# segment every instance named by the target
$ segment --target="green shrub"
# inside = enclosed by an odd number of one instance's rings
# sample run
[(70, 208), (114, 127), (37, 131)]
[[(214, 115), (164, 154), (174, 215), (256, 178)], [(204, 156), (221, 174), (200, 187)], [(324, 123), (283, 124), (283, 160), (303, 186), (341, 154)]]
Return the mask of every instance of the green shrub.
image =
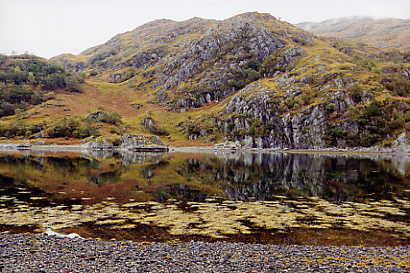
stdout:
[(259, 71), (261, 67), (261, 63), (255, 58), (250, 60), (245, 64), (245, 68), (254, 70), (255, 71)]
[(98, 121), (110, 124), (115, 124), (113, 125), (121, 124), (121, 115), (116, 112), (104, 112), (104, 114)]
[(228, 77), (227, 82), (228, 87), (233, 88), (236, 90), (240, 89), (244, 87), (248, 84), (257, 80), (260, 79), (261, 75), (258, 71), (255, 70), (250, 68), (245, 68), (247, 69), (237, 70), (231, 70)]
[(255, 136), (257, 132), (257, 130), (255, 126), (251, 126), (249, 129), (248, 134), (252, 136)]
[(353, 59), (353, 63), (354, 63), (371, 72), (378, 73), (379, 73), (379, 70), (376, 64), (372, 61), (365, 59), (362, 58), (358, 56), (354, 56)]
[(399, 75), (390, 75), (385, 77), (382, 81), (383, 86), (388, 90), (392, 92), (393, 95), (408, 97), (410, 94), (410, 81), (404, 78), (403, 76)]
[(380, 108), (380, 103), (376, 101), (372, 101), (366, 108), (365, 111), (364, 116), (368, 117), (372, 117), (379, 116), (383, 113), (382, 112)]
[(78, 90), (78, 84), (83, 82), (83, 78), (80, 74), (63, 70), (65, 69), (56, 64), (50, 63), (34, 56), (27, 56), (23, 58), (8, 57), (9, 63), (8, 65), (3, 64), (2, 68), (3, 72), (0, 73), (0, 82), (7, 84), (13, 83), (17, 85), (25, 84), (40, 85), (46, 90), (54, 90), (60, 88), (67, 88), (70, 90)]
[(333, 103), (329, 103), (331, 104), (327, 104), (325, 107), (326, 112), (329, 113), (333, 113), (336, 109), (336, 105)]
[(31, 90), (21, 86), (11, 86), (13, 85), (5, 87), (0, 87), (0, 117), (4, 116), (13, 115), (15, 114), (17, 109), (25, 110), (30, 107), (28, 106), (40, 104), (48, 99), (46, 95), (38, 91)]
[(86, 120), (90, 121), (92, 120), (97, 122), (101, 122), (116, 125), (118, 125), (122, 123), (120, 114), (119, 114), (116, 112), (109, 112), (99, 111), (94, 113), (93, 113), (86, 117)]
[(50, 125), (45, 128), (44, 132), (45, 137), (55, 138), (64, 137), (80, 138), (84, 138), (92, 136), (98, 136), (99, 134), (98, 129), (92, 125), (89, 121), (85, 121), (80, 118), (75, 116), (71, 117), (72, 116), (67, 116)]
[(333, 128), (329, 130), (329, 134), (334, 138), (340, 139), (338, 138), (343, 138), (347, 137), (348, 133), (344, 130), (339, 128)]
[(357, 84), (357, 83), (347, 89), (350, 91), (352, 99), (354, 103), (358, 103), (362, 102), (362, 98), (363, 94), (361, 93), (363, 93), (362, 89), (359, 84)]
[(45, 91), (61, 89), (65, 89), (71, 92), (79, 92), (79, 84), (83, 82), (82, 76), (76, 73), (66, 71), (58, 65), (48, 62), (36, 57), (27, 55), (21, 55), (23, 56), (3, 57), (3, 61), (0, 64), (0, 83), (5, 84), (0, 87), (0, 116), (13, 115), (16, 109), (26, 110), (33, 105), (39, 104), (49, 99)]
[(0, 126), (0, 136), (11, 138), (11, 137), (15, 137), (19, 136), (28, 137), (41, 131), (42, 129), (42, 125), (34, 124), (29, 124), (24, 121), (20, 120), (16, 120), (9, 124), (4, 124)]

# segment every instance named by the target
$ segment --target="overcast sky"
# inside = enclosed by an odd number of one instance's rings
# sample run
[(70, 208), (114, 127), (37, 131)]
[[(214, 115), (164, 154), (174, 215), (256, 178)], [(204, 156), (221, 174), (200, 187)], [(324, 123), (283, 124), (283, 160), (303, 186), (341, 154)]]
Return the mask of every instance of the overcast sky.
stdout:
[(256, 11), (270, 13), (275, 16), (292, 23), (297, 23), (305, 21), (320, 21), (336, 17), (357, 16), (392, 17), (410, 19), (410, 0), (278, 0), (165, 0), (11, 0), (0, 0), (0, 53), (10, 53), (14, 50), (18, 53), (28, 52), (47, 58), (63, 53), (72, 53), (77, 54), (90, 47), (103, 43), (115, 35), (132, 29), (151, 20), (165, 18), (176, 20), (183, 20), (195, 17), (218, 19), (224, 19), (243, 12)]

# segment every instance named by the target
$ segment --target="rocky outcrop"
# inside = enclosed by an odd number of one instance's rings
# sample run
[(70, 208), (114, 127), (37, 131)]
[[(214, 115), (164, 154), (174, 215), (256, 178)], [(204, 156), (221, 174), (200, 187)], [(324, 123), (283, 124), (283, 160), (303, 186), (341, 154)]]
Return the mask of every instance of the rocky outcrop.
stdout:
[(160, 146), (164, 146), (164, 144), (159, 137), (155, 136), (150, 137), (144, 136), (123, 135), (121, 138), (115, 141), (111, 141), (103, 137), (99, 137), (90, 139), (87, 139), (85, 144), (82, 146), (87, 149), (94, 150), (130, 150), (141, 147), (148, 146), (156, 145)]
[(122, 66), (126, 67), (129, 66), (136, 68), (146, 68), (153, 65), (158, 62), (161, 58), (165, 56), (166, 53), (164, 47), (160, 47), (158, 48), (153, 49), (149, 49), (146, 51), (140, 52), (136, 54), (132, 57), (125, 63)]
[(226, 142), (216, 144), (215, 146), (214, 144), (214, 148), (219, 149), (225, 149), (234, 150), (242, 148), (241, 143), (238, 141), (234, 142), (230, 141), (226, 141)]
[(405, 132), (403, 132), (403, 133), (399, 135), (395, 141), (393, 142), (392, 149), (397, 152), (410, 152), (410, 140), (408, 136), (407, 136)]
[(77, 72), (80, 72), (86, 69), (87, 65), (86, 61), (84, 61), (84, 58), (78, 58), (77, 56), (70, 54), (61, 54), (50, 59), (50, 61), (57, 63), (62, 64), (65, 69), (70, 70)]
[[(280, 40), (280, 38), (262, 27), (252, 22), (237, 20), (232, 20), (224, 25), (227, 29), (220, 31), (218, 24), (209, 29), (203, 38), (194, 42), (172, 62), (165, 67), (166, 80), (163, 85), (167, 89), (173, 88), (181, 82), (204, 70), (206, 62), (216, 57), (218, 54), (222, 53), (225, 59), (227, 55), (238, 56), (251, 52), (255, 55), (256, 59), (261, 62), (279, 48), (284, 47), (285, 42)], [(234, 67), (240, 68), (241, 64), (241, 59), (237, 63), (227, 62), (221, 59), (218, 65), (221, 67), (221, 74), (228, 69)], [(225, 65), (226, 69), (223, 69)]]
[(116, 72), (110, 75), (109, 80), (109, 82), (114, 83), (120, 83), (126, 81), (135, 76), (135, 71), (131, 70), (126, 70), (124, 71)]
[[(84, 62), (87, 69), (104, 70), (110, 70), (108, 81), (115, 83), (124, 82), (135, 75), (126, 69), (133, 68), (145, 78), (139, 83), (138, 88), (146, 85), (157, 89), (155, 102), (166, 106), (173, 111), (184, 112), (189, 108), (200, 107), (215, 101), (220, 101), (250, 83), (274, 71), (262, 68), (264, 62), (271, 57), (277, 58), (272, 69), (276, 71), (290, 71), (299, 57), (304, 55), (302, 48), (290, 45), (291, 41), (302, 46), (313, 43), (313, 35), (293, 27), (288, 24), (277, 19), (269, 14), (253, 13), (245, 13), (228, 19), (219, 21), (196, 18), (181, 22), (177, 22), (170, 20), (158, 20), (144, 25), (126, 33), (115, 36), (105, 44), (84, 51), (78, 58), (71, 57), (55, 58), (67, 65), (71, 62), (77, 62), (79, 58)], [(191, 84), (194, 78), (196, 84)]]
[(406, 79), (410, 80), (410, 68), (406, 69), (405, 68), (402, 72), (402, 74)]
[(97, 138), (87, 142), (84, 146), (85, 148), (93, 150), (112, 150), (114, 147), (111, 142), (102, 137), (99, 137)]
[(106, 112), (102, 111), (99, 111), (92, 113), (85, 117), (85, 120), (90, 121), (99, 121), (105, 118), (106, 114)]
[(193, 42), (190, 47), (177, 58), (166, 66), (165, 71), (166, 80), (162, 83), (165, 90), (172, 89), (185, 80), (200, 75), (199, 84), (194, 87), (187, 87), (176, 91), (180, 94), (178, 99), (171, 102), (174, 108), (184, 108), (199, 107), (213, 101), (220, 101), (235, 91), (243, 87), (248, 83), (256, 80), (261, 77), (261, 65), (267, 57), (273, 54), (286, 45), (280, 36), (251, 21), (235, 19), (237, 20), (228, 21), (223, 24), (223, 31), (217, 25), (210, 29), (202, 39)]
[[(271, 128), (269, 135), (255, 136), (246, 135), (244, 136), (234, 136), (235, 139), (240, 141), (246, 147), (279, 149), (288, 148), (298, 149), (319, 148), (327, 147), (323, 137), (327, 135), (327, 129), (328, 125), (325, 119), (324, 111), (322, 110), (320, 106), (317, 106), (295, 115), (288, 114), (283, 117), (279, 117), (275, 115), (271, 116), (267, 115)], [(235, 124), (240, 124), (241, 122), (237, 118)], [(238, 128), (242, 128), (239, 125)]]
[(149, 145), (153, 144), (158, 145), (164, 145), (160, 138), (155, 136), (149, 137), (143, 136), (139, 136), (125, 135), (121, 137), (120, 142), (120, 149), (131, 149), (145, 145)]
[(265, 61), (265, 65), (263, 71), (263, 77), (272, 77), (278, 72), (288, 72), (292, 70), (296, 65), (296, 61), (305, 54), (303, 49), (299, 47), (290, 46), (281, 50), (275, 54), (271, 56)]
[(153, 118), (149, 117), (145, 117), (142, 121), (141, 123), (144, 127), (146, 129), (151, 133), (157, 135), (162, 136), (166, 136), (170, 134), (165, 130), (157, 126), (156, 123)]
[(151, 131), (156, 129), (154, 120), (150, 117), (146, 117), (141, 121), (143, 122), (141, 122), (145, 129), (147, 129)]
[(326, 111), (323, 105), (318, 105), (306, 108), (306, 109), (297, 113), (284, 113), (279, 110), (278, 103), (271, 100), (271, 96), (275, 91), (266, 89), (262, 90), (258, 93), (248, 97), (248, 92), (251, 92), (255, 86), (249, 86), (243, 90), (230, 101), (225, 110), (225, 114), (240, 114), (232, 118), (233, 125), (230, 129), (225, 123), (226, 130), (235, 131), (249, 131), (251, 126), (250, 120), (258, 120), (262, 125), (262, 127), (269, 128), (268, 134), (258, 136), (258, 132), (254, 132), (256, 135), (250, 135), (234, 136), (235, 140), (239, 140), (245, 147), (266, 148), (295, 148), (299, 149), (314, 148), (321, 148), (326, 146), (324, 139), (329, 125), (326, 118)]

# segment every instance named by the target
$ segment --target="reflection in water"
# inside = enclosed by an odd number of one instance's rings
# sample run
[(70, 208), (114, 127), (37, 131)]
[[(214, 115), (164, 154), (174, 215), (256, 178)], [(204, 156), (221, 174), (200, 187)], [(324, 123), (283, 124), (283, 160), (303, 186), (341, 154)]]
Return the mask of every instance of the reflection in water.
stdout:
[(201, 177), (203, 181), (209, 182), (214, 181), (224, 181), (218, 184), (230, 200), (272, 200), (272, 196), (280, 194), (292, 197), (307, 196), (315, 196), (338, 202), (356, 200), (365, 196), (379, 199), (386, 198), (393, 192), (399, 193), (401, 189), (409, 187), (409, 178), (405, 171), (396, 169), (391, 159), (379, 160), (345, 157), (336, 157), (306, 154), (280, 154), (245, 153), (223, 158), (219, 161), (212, 158), (187, 160), (182, 170), (183, 174), (188, 177), (192, 176)]
[(283, 195), (293, 199), (300, 197), (318, 197), (333, 202), (358, 201), (365, 199), (390, 199), (404, 190), (409, 189), (410, 163), (409, 157), (401, 156), (380, 156), (373, 158), (369, 155), (353, 156), (306, 154), (254, 153), (182, 154), (165, 154), (93, 151), (81, 154), (66, 153), (62, 154), (0, 154), (0, 184), (3, 191), (17, 191), (12, 195), (18, 195), (17, 187), (29, 188), (41, 195), (58, 200), (71, 200), (76, 199), (80, 202), (92, 203), (99, 202), (109, 197), (116, 198), (118, 202), (127, 202), (131, 199), (139, 201), (155, 200), (161, 202), (171, 199), (190, 201), (203, 201), (208, 198), (215, 197), (231, 200), (249, 201), (262, 200), (274, 200)]
[(336, 236), (335, 230), (353, 231), (357, 233), (346, 233), (350, 239), (353, 235), (371, 237), (373, 243), (382, 238), (395, 240), (393, 244), (408, 244), (410, 237), (410, 202), (409, 157), (362, 155), (349, 156), (339, 155), (263, 153), (171, 154), (100, 152), (82, 153), (6, 153), (0, 154), (0, 230), (34, 230), (42, 231), (49, 228), (99, 237), (101, 233), (113, 237), (127, 234), (126, 238), (141, 240), (139, 236), (141, 230), (155, 230), (173, 238), (180, 236), (206, 236), (213, 239), (240, 236), (245, 239), (259, 234), (272, 234), (279, 236), (293, 232), (326, 230), (326, 236)]

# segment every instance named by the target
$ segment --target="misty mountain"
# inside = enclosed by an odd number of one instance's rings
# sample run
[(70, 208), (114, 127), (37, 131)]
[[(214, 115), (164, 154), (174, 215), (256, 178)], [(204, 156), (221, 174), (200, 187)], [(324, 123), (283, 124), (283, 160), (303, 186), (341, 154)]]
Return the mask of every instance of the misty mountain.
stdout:
[(376, 19), (369, 17), (348, 17), (344, 18), (340, 18), (332, 19), (316, 23), (314, 22), (305, 22), (296, 25), (305, 30), (321, 36), (335, 37), (340, 38), (368, 43), (370, 45), (380, 48), (385, 48), (389, 47), (393, 48), (410, 49), (410, 20), (398, 19), (392, 18)]

